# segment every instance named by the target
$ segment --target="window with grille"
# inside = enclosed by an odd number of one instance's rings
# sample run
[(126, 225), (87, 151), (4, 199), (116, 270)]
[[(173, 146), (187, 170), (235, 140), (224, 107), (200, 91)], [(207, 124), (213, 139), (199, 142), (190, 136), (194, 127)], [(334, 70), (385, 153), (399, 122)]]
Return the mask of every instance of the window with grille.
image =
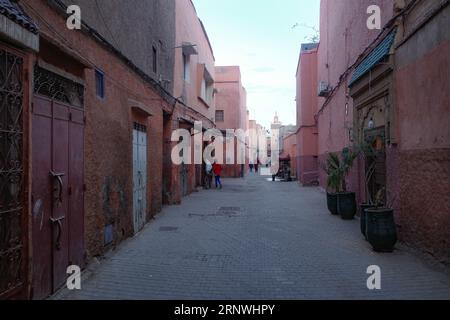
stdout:
[(216, 110), (216, 117), (215, 115), (216, 122), (224, 122), (224, 111), (222, 110)]

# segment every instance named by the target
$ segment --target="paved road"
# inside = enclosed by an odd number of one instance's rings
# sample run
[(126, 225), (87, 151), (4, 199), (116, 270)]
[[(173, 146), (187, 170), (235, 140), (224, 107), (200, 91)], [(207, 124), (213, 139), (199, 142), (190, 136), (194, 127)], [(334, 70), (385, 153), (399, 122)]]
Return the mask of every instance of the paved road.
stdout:
[[(401, 245), (391, 254), (374, 253), (359, 233), (359, 221), (344, 221), (327, 213), (324, 194), (318, 188), (301, 188), (296, 183), (272, 182), (263, 177), (253, 175), (245, 179), (225, 180), (223, 190), (211, 190), (198, 192), (184, 199), (182, 205), (167, 207), (135, 237), (126, 241), (104, 259), (82, 283), (82, 290), (74, 292), (61, 291), (55, 298), (76, 299), (349, 299), (450, 299), (450, 276), (409, 252)], [(371, 291), (366, 288), (366, 269), (370, 264), (382, 267), (381, 290)]]

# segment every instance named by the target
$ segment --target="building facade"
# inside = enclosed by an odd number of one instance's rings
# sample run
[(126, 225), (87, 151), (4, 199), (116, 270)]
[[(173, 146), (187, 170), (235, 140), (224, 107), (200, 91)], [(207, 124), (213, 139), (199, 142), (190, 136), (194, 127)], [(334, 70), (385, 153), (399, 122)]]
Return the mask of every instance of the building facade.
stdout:
[(215, 88), (217, 92), (216, 97), (216, 111), (215, 120), (217, 128), (221, 130), (226, 138), (227, 133), (226, 130), (234, 130), (238, 135), (228, 137), (224, 143), (224, 159), (222, 159), (224, 164), (223, 177), (243, 177), (247, 170), (247, 165), (246, 138), (245, 133), (248, 127), (247, 118), (246, 91), (242, 84), (240, 68), (237, 66), (216, 66), (216, 77)]
[[(283, 148), (284, 144), (283, 143), (283, 139), (287, 136), (297, 131), (297, 126), (295, 125), (283, 125), (283, 124), (279, 119), (279, 118), (276, 112), (272, 123), (271, 124), (271, 128), (272, 134), (275, 130), (276, 131), (278, 136), (278, 144), (277, 148), (278, 150), (278, 154), (280, 154), (284, 152)], [(275, 151), (275, 146), (272, 146), (272, 150)]]
[(297, 134), (295, 133), (291, 133), (284, 137), (283, 138), (283, 151), (280, 156), (281, 161), (282, 160), (288, 160), (289, 162), (290, 172), (290, 176), (293, 177), (297, 177), (298, 173), (297, 172), (297, 158), (298, 160), (297, 151)]
[[(318, 132), (317, 153), (322, 166), (329, 152), (341, 152), (344, 147), (359, 147), (365, 143), (377, 150), (376, 157), (369, 159), (361, 155), (352, 170), (348, 179), (348, 189), (355, 192), (359, 203), (365, 202), (382, 192), (385, 204), (393, 208), (398, 232), (401, 239), (410, 245), (430, 254), (446, 264), (450, 264), (449, 228), (448, 191), (444, 181), (448, 181), (450, 134), (448, 125), (450, 118), (447, 93), (449, 86), (448, 52), (449, 48), (449, 1), (440, 2), (423, 0), (399, 1), (349, 1), (343, 2), (322, 0), (321, 5), (321, 35), (317, 53), (317, 81), (311, 80), (312, 84), (318, 87), (319, 102), (314, 117)], [(372, 30), (367, 27), (367, 7), (374, 4), (380, 6), (382, 28)], [(320, 185), (326, 189), (326, 173), (319, 169)], [(299, 82), (307, 81), (311, 74), (302, 73)], [(371, 162), (375, 174), (366, 175)], [(308, 93), (300, 89), (300, 102)]]
[[(174, 95), (177, 99), (173, 114), (165, 116), (165, 141), (171, 141), (171, 132), (179, 128), (189, 130), (191, 134), (191, 145), (194, 146), (194, 140), (203, 134), (205, 130), (214, 128), (215, 104), (215, 93), (214, 89), (215, 75), (215, 60), (212, 47), (202, 21), (198, 17), (193, 3), (189, 0), (177, 0), (175, 5), (176, 19), (175, 63), (174, 72)], [(165, 192), (165, 203), (179, 203), (182, 197), (192, 193), (198, 187), (202, 186), (205, 174), (205, 164), (185, 163), (178, 165), (173, 165), (170, 156), (174, 143), (168, 143), (165, 153), (164, 186)], [(195, 122), (202, 122), (202, 131), (194, 130)], [(203, 142), (202, 153), (208, 142)]]
[[(0, 213), (0, 298), (45, 298), (66, 282), (68, 265), (86, 266), (93, 257), (100, 256), (140, 230), (165, 204), (181, 200), (180, 170), (170, 160), (172, 129), (185, 126), (189, 129), (195, 120), (203, 121), (204, 127), (214, 127), (214, 103), (207, 98), (213, 96), (211, 85), (214, 75), (213, 55), (204, 30), (190, 1), (74, 1), (51, 0), (19, 1), (1, 0), (0, 5), (0, 58), (2, 62), (1, 112)], [(179, 93), (180, 68), (177, 59), (183, 60), (184, 45), (176, 49), (178, 42), (197, 42), (200, 61), (193, 59), (191, 73), (195, 80), (201, 75), (194, 90), (199, 90), (198, 101), (203, 100), (201, 105)], [(185, 16), (176, 10), (190, 10), (193, 26), (189, 26), (191, 34), (201, 40), (178, 36), (176, 19)], [(68, 3), (80, 5), (82, 26), (80, 30), (66, 28)], [(192, 177), (189, 184), (195, 185)]]
[(297, 138), (296, 149), (297, 156), (295, 160), (296, 174), (298, 180), (303, 184), (310, 184), (318, 180), (319, 173), (318, 158), (318, 135), (317, 124), (315, 118), (318, 106), (317, 85), (318, 81), (317, 72), (317, 60), (318, 44), (312, 43), (302, 45), (296, 75), (296, 90), (297, 130), (296, 134)]

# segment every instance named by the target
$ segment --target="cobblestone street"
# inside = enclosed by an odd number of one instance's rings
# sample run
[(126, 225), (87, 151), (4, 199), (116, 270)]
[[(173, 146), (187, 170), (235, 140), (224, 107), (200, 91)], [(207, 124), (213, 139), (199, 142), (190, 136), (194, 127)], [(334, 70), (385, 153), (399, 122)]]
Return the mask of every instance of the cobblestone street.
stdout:
[[(82, 290), (69, 292), (65, 289), (53, 297), (57, 299), (406, 299), (450, 299), (450, 277), (440, 268), (411, 253), (402, 244), (398, 244), (395, 253), (375, 253), (361, 235), (359, 229), (359, 220), (345, 221), (328, 213), (324, 194), (317, 188), (302, 188), (297, 183), (273, 182), (264, 177), (250, 174), (246, 179), (224, 179), (224, 189), (201, 191), (183, 199), (182, 205), (167, 207), (136, 236), (123, 243), (114, 251), (109, 253), (97, 266), (89, 268), (83, 275)], [(381, 290), (369, 291), (366, 286), (367, 275), (366, 270), (370, 264), (382, 267)]]

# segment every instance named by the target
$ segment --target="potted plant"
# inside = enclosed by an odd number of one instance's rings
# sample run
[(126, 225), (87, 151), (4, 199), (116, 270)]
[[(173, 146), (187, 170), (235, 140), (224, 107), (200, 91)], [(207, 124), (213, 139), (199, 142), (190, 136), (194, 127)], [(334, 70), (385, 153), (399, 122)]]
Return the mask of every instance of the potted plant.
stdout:
[(350, 171), (353, 166), (354, 162), (357, 157), (358, 153), (351, 149), (347, 147), (343, 149), (341, 159), (339, 162), (338, 168), (340, 180), (340, 187), (337, 193), (338, 212), (343, 220), (352, 220), (356, 214), (357, 209), (356, 202), (356, 196), (355, 192), (347, 192), (347, 186), (346, 179)]
[(369, 185), (375, 171), (375, 161), (367, 161), (372, 158), (376, 155), (376, 151), (373, 147), (373, 142), (363, 142), (355, 147), (359, 150), (358, 154), (361, 155), (363, 160), (366, 165), (365, 173), (364, 178), (365, 188), (366, 202), (360, 204), (360, 228), (361, 232), (367, 241), (366, 230), (366, 209), (371, 208), (375, 206), (370, 192)]
[(341, 180), (340, 171), (338, 170), (339, 164), (339, 158), (337, 154), (333, 153), (329, 153), (326, 163), (326, 166), (323, 167), (323, 169), (327, 174), (327, 205), (328, 209), (332, 215), (338, 215), (337, 204), (337, 192), (341, 184)]
[(391, 205), (385, 205), (385, 201), (383, 201), (384, 188), (377, 192), (375, 199), (374, 207), (366, 209), (366, 233), (367, 239), (375, 251), (380, 252), (392, 252), (397, 241), (397, 234), (393, 210)]

